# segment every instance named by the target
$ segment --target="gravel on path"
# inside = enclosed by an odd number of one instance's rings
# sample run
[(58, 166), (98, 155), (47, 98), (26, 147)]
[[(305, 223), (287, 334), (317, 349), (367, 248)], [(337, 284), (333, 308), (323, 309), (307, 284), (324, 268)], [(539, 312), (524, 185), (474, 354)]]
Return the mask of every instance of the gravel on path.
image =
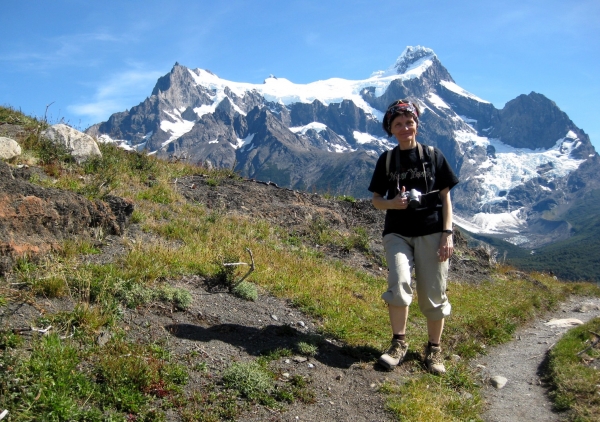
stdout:
[[(517, 421), (530, 422), (552, 422), (565, 420), (566, 415), (555, 412), (548, 396), (548, 388), (543, 379), (543, 366), (547, 353), (570, 327), (560, 327), (545, 325), (549, 320), (574, 318), (584, 323), (600, 315), (600, 298), (591, 298), (573, 297), (562, 304), (560, 309), (518, 330), (513, 341), (490, 349), (486, 355), (471, 362), (472, 366), (481, 370), (481, 378), (484, 384), (482, 394), (488, 406), (482, 418), (487, 422), (513, 422)], [(493, 387), (490, 381), (493, 376), (501, 376), (507, 379), (506, 385), (500, 389)]]

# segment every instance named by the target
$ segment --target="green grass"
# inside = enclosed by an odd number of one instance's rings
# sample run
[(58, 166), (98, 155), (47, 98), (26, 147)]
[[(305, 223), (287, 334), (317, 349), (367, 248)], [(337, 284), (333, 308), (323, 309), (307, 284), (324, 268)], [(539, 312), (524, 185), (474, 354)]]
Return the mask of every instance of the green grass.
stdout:
[(268, 369), (268, 360), (263, 358), (259, 360), (247, 362), (235, 362), (228, 367), (223, 373), (222, 377), (224, 386), (228, 389), (233, 391), (235, 397), (237, 395), (273, 408), (281, 408), (284, 404), (299, 401), (305, 403), (314, 403), (314, 394), (310, 391), (308, 382), (302, 376), (294, 376), (290, 378), (290, 382), (282, 383), (276, 383), (276, 374)]
[(232, 294), (245, 300), (252, 301), (256, 301), (258, 297), (258, 292), (255, 285), (246, 281), (242, 281), (242, 282), (233, 287), (231, 291)]
[(402, 421), (416, 421), (423, 422), (439, 420), (462, 422), (481, 420), (480, 413), (483, 409), (477, 386), (468, 375), (468, 368), (461, 366), (451, 366), (444, 378), (428, 374), (421, 374), (394, 384), (388, 382), (381, 387), (380, 391), (388, 396), (387, 406)]
[[(97, 240), (64, 241), (59, 252), (39, 261), (19, 260), (10, 279), (24, 288), (16, 291), (5, 279), (0, 279), (0, 307), (19, 300), (34, 303), (40, 297), (72, 299), (76, 304), (74, 311), (44, 315), (38, 326), (52, 325), (62, 334), (42, 337), (31, 343), (19, 335), (0, 329), (0, 408), (10, 408), (13, 420), (124, 420), (130, 412), (140, 420), (162, 420), (169, 408), (186, 421), (235, 419), (250, 405), (282, 406), (295, 401), (309, 403), (315, 398), (309, 381), (295, 376), (284, 387), (276, 382), (269, 361), (293, 352), (286, 350), (274, 351), (244, 366), (235, 365), (221, 375), (228, 389), (208, 377), (205, 363), (189, 357), (170, 356), (165, 345), (132, 343), (116, 328), (125, 307), (141, 307), (158, 302), (175, 310), (184, 310), (192, 303), (189, 292), (169, 284), (182, 276), (197, 275), (230, 286), (247, 272), (247, 266), (224, 267), (223, 263), (244, 260), (250, 247), (257, 267), (244, 282), (289, 300), (302, 310), (320, 321), (321, 335), (338, 338), (346, 344), (344, 352), (371, 363), (389, 341), (388, 311), (380, 298), (386, 280), (329, 260), (313, 245), (329, 245), (369, 253), (367, 231), (360, 227), (345, 236), (330, 227), (325, 220), (316, 218), (306, 233), (288, 233), (282, 228), (206, 210), (202, 205), (189, 203), (179, 194), (173, 181), (185, 175), (206, 174), (216, 190), (223, 178), (236, 177), (230, 170), (209, 171), (179, 163), (169, 163), (101, 144), (102, 157), (79, 167), (32, 137), (25, 137), (26, 158), (40, 161), (56, 180), (52, 184), (99, 200), (109, 193), (130, 199), (136, 204), (133, 219), (154, 241), (121, 240), (127, 252), (108, 264), (84, 263), (80, 257), (100, 253)], [(444, 353), (456, 354), (467, 360), (485, 351), (488, 346), (509, 341), (516, 328), (559, 303), (566, 294), (600, 294), (594, 284), (578, 283), (563, 284), (544, 274), (534, 273), (516, 280), (510, 268), (497, 267), (490, 277), (477, 285), (460, 282), (450, 283), (448, 293), (454, 309), (444, 331)], [(479, 420), (482, 403), (473, 375), (464, 364), (448, 360), (446, 377), (432, 377), (416, 364), (407, 379), (381, 386), (391, 412), (400, 420)], [(408, 329), (412, 353), (426, 343), (426, 321), (413, 304)], [(318, 355), (321, 338), (299, 338), (294, 352), (310, 356)], [(205, 378), (200, 390), (184, 394), (186, 379), (194, 372)], [(95, 342), (96, 334), (105, 328), (117, 334), (101, 349)], [(0, 107), (0, 119), (27, 117)], [(252, 289), (244, 293), (251, 301), (258, 298)], [(351, 201), (350, 197), (332, 200)]]
[(588, 421), (596, 421), (600, 412), (600, 373), (597, 368), (600, 364), (600, 347), (597, 343), (600, 338), (600, 318), (595, 318), (587, 323), (568, 331), (550, 351), (548, 364), (550, 380), (553, 386), (551, 397), (557, 410), (562, 411), (568, 411), (569, 420), (581, 422)]
[(24, 126), (26, 129), (33, 130), (36, 128), (39, 123), (38, 119), (31, 117), (12, 107), (4, 106), (0, 106), (0, 122), (11, 124)]
[(223, 379), (225, 387), (235, 390), (245, 397), (252, 399), (260, 399), (269, 395), (275, 388), (274, 378), (272, 373), (255, 361), (249, 362), (236, 362), (226, 369), (223, 375)]
[(134, 413), (143, 418), (152, 418), (158, 414), (153, 404), (156, 399), (176, 395), (187, 380), (187, 371), (182, 367), (169, 361), (169, 356), (161, 348), (127, 343), (121, 339), (113, 339), (98, 353), (91, 355), (93, 349), (86, 341), (59, 338), (55, 333), (35, 340), (31, 352), (27, 353), (11, 347), (16, 345), (3, 333), (5, 349), (0, 353), (0, 364), (3, 369), (3, 375), (0, 379), (0, 407), (11, 410), (12, 420), (34, 420), (63, 421), (67, 420), (104, 421), (111, 415), (118, 420), (125, 413)]

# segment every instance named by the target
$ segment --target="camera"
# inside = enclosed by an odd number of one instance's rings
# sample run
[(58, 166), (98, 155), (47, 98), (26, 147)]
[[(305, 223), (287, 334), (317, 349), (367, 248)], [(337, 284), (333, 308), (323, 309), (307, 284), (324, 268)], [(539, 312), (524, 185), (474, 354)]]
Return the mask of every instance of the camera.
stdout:
[(408, 200), (408, 206), (412, 208), (417, 208), (421, 206), (421, 202), (422, 194), (421, 192), (415, 189), (411, 189), (410, 191), (405, 192), (401, 194), (403, 198), (407, 198)]

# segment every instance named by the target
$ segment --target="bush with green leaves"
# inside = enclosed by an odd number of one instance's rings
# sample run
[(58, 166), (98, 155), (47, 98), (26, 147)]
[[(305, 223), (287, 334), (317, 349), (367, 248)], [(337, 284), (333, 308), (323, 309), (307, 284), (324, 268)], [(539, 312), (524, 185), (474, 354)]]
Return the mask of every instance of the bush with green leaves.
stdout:
[(246, 281), (242, 281), (242, 282), (234, 286), (231, 293), (238, 297), (248, 301), (255, 301), (258, 297), (258, 293), (255, 285), (251, 283)]
[(318, 352), (318, 347), (316, 344), (309, 342), (303, 341), (301, 341), (297, 343), (296, 347), (299, 353), (306, 356), (315, 356)]
[(309, 238), (314, 242), (321, 245), (332, 243), (334, 241), (335, 235), (334, 231), (328, 226), (330, 226), (329, 222), (319, 216), (311, 221), (309, 228)]
[(188, 309), (192, 302), (192, 296), (187, 290), (179, 288), (175, 288), (167, 284), (163, 284), (158, 290), (158, 296), (161, 301), (174, 304), (177, 309), (184, 310)]
[(225, 264), (235, 263), (239, 261), (239, 257), (234, 255), (228, 254), (222, 258), (222, 262), (218, 263), (219, 267), (215, 275), (216, 282), (221, 285), (228, 288), (229, 291), (234, 287), (236, 270), (236, 266), (232, 265), (227, 265)]
[(360, 251), (369, 252), (369, 237), (367, 232), (365, 228), (361, 227), (357, 227), (353, 229), (352, 234), (348, 237), (347, 241), (347, 245), (348, 249), (356, 249)]
[(342, 196), (338, 196), (336, 199), (340, 201), (345, 201), (351, 203), (355, 203), (356, 201), (357, 200), (353, 197), (348, 195), (340, 195)]
[(114, 287), (114, 296), (130, 308), (134, 308), (148, 304), (156, 300), (172, 304), (177, 308), (181, 310), (186, 310), (192, 304), (192, 296), (187, 290), (173, 287), (167, 284), (163, 284), (157, 287), (148, 286), (134, 280), (119, 280)]
[(308, 356), (315, 356), (318, 352), (319, 346), (324, 345), (325, 341), (322, 335), (316, 334), (303, 334), (296, 344), (295, 349), (296, 347), (297, 352), (303, 355)]
[(223, 382), (226, 387), (237, 391), (243, 396), (252, 399), (259, 399), (264, 396), (269, 395), (275, 388), (273, 377), (269, 371), (255, 361), (250, 362), (236, 362), (226, 369), (223, 375)]

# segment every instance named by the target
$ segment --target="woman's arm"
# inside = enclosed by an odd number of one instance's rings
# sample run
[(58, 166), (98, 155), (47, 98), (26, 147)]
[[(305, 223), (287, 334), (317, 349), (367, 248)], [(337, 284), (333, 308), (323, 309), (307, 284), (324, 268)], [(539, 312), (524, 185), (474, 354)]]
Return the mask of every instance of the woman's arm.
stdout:
[[(450, 195), (450, 188), (446, 188), (440, 191), (440, 195), (442, 206), (443, 230), (452, 230), (453, 217), (451, 200)], [(454, 248), (452, 234), (450, 233), (442, 233), (438, 253), (440, 262), (444, 262), (452, 256)]]
[[(408, 206), (408, 200), (400, 194), (391, 199), (387, 199), (383, 197), (383, 196), (374, 191), (373, 195), (372, 202), (375, 208), (380, 210), (395, 209), (406, 209)], [(405, 193), (405, 189), (403, 186), (401, 193)]]

